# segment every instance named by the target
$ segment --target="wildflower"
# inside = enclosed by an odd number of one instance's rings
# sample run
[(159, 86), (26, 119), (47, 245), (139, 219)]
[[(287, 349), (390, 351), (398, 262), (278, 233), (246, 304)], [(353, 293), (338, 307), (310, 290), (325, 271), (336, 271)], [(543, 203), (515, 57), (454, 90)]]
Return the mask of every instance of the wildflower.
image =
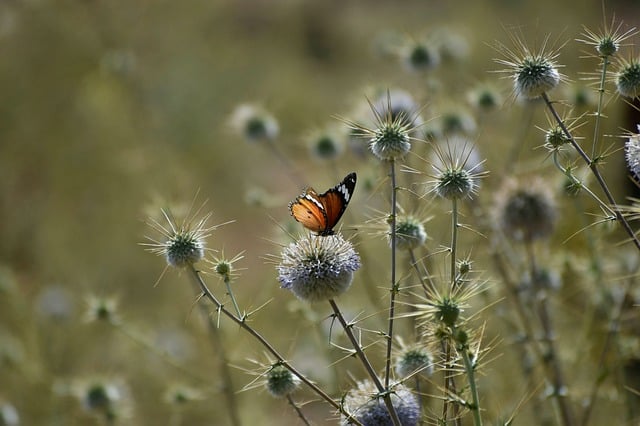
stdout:
[(383, 118), (388, 113), (393, 121), (397, 119), (403, 120), (404, 125), (411, 129), (415, 129), (423, 125), (423, 120), (419, 113), (421, 108), (410, 93), (404, 90), (398, 89), (392, 89), (382, 95), (377, 97), (369, 109), (372, 113), (374, 122), (376, 121), (376, 110)]
[(478, 160), (479, 157), (473, 147), (469, 147), (466, 142), (455, 140), (452, 142), (447, 142), (446, 147), (440, 146), (436, 146), (434, 150), (434, 159), (432, 162), (432, 166), (435, 171), (433, 178), (431, 191), (435, 192), (439, 196), (448, 199), (459, 199), (470, 198), (477, 192), (478, 184), (478, 180), (484, 175), (483, 166), (483, 162)]
[(266, 387), (269, 393), (276, 398), (280, 398), (288, 396), (296, 390), (300, 383), (300, 379), (284, 366), (282, 365), (276, 364), (266, 373)]
[(480, 111), (487, 112), (497, 109), (503, 103), (502, 97), (498, 90), (489, 85), (485, 84), (475, 88), (468, 93), (467, 98), (470, 105)]
[(443, 29), (437, 31), (435, 36), (442, 59), (446, 61), (453, 61), (460, 60), (468, 56), (469, 50), (469, 46), (465, 37), (458, 33)]
[[(636, 180), (640, 180), (640, 134), (630, 134), (627, 139), (625, 143), (625, 157), (628, 170), (633, 175)], [(639, 130), (640, 132), (640, 125)]]
[(404, 347), (397, 357), (395, 368), (396, 373), (399, 377), (403, 378), (417, 373), (429, 375), (433, 374), (433, 363), (434, 363), (432, 354), (424, 347), (415, 345), (417, 346)]
[(473, 116), (467, 111), (465, 109), (458, 106), (450, 107), (443, 112), (440, 117), (441, 126), (442, 130), (445, 135), (471, 135), (476, 131), (477, 125)]
[(168, 211), (163, 209), (161, 212), (168, 225), (166, 226), (153, 219), (148, 222), (149, 226), (161, 234), (164, 239), (160, 240), (149, 237), (146, 238), (151, 242), (141, 244), (148, 247), (148, 251), (165, 257), (168, 265), (177, 268), (182, 268), (193, 265), (204, 258), (206, 249), (205, 246), (205, 240), (213, 230), (222, 225), (208, 226), (207, 223), (211, 216), (211, 212), (207, 214), (199, 220), (195, 221), (195, 217), (186, 219), (179, 226)]
[(314, 132), (308, 139), (308, 145), (313, 158), (323, 161), (329, 161), (334, 160), (341, 155), (344, 150), (344, 141), (336, 131), (328, 130)]
[(633, 98), (640, 96), (640, 58), (633, 58), (629, 60), (623, 59), (620, 60), (619, 68), (615, 76), (615, 82), (618, 93), (624, 97)]
[(547, 237), (552, 233), (556, 219), (556, 205), (546, 184), (539, 179), (533, 179), (524, 184), (517, 184), (513, 181), (508, 181), (497, 197), (496, 202), (496, 210), (499, 224), (505, 233), (512, 238), (526, 242)]
[(340, 234), (326, 236), (318, 236), (310, 235), (290, 244), (283, 250), (281, 262), (277, 267), (279, 281), (283, 288), (291, 290), (299, 299), (312, 302), (332, 299), (345, 291), (350, 287), (353, 277), (353, 272), (360, 268), (360, 259), (350, 242), (345, 240)]
[(627, 39), (637, 34), (636, 28), (631, 28), (626, 31), (622, 32), (622, 22), (615, 22), (615, 17), (611, 20), (611, 24), (605, 24), (604, 30), (596, 33), (584, 27), (583, 39), (577, 39), (577, 41), (584, 43), (593, 47), (596, 51), (599, 57), (604, 58), (612, 56), (618, 52), (623, 42)]
[(127, 416), (131, 408), (131, 402), (127, 386), (117, 380), (112, 380), (100, 378), (94, 378), (82, 381), (75, 384), (73, 392), (80, 401), (84, 409), (88, 412), (103, 418), (109, 423), (113, 423), (117, 419)]
[(272, 142), (278, 137), (279, 131), (279, 127), (278, 123), (274, 117), (260, 106), (249, 104), (242, 104), (235, 109), (230, 120), (232, 128), (248, 142)]
[(415, 71), (417, 72), (430, 70), (438, 66), (440, 62), (440, 53), (437, 46), (433, 43), (428, 41), (415, 41), (407, 44), (402, 50), (401, 56), (407, 68), (411, 71)]
[(387, 106), (383, 109), (379, 109), (372, 103), (369, 104), (375, 118), (375, 122), (372, 128), (353, 122), (348, 123), (357, 136), (368, 139), (370, 148), (374, 155), (381, 160), (392, 161), (403, 158), (409, 151), (411, 147), (412, 132), (416, 129), (412, 123), (415, 123), (417, 116), (415, 112), (410, 116), (407, 116), (404, 111), (398, 112), (395, 116), (392, 107), (390, 94), (388, 92), (387, 97)]
[(497, 45), (496, 49), (504, 55), (505, 59), (497, 59), (496, 62), (508, 68), (498, 71), (509, 74), (513, 80), (514, 94), (519, 97), (521, 96), (527, 99), (535, 99), (540, 97), (554, 88), (565, 78), (558, 70), (559, 66), (555, 61), (558, 56), (558, 52), (554, 50), (548, 52), (548, 36), (544, 41), (541, 48), (537, 51), (533, 51), (519, 38), (513, 35), (512, 39), (515, 45), (515, 49), (511, 49), (501, 44)]
[[(348, 392), (344, 399), (344, 405), (347, 411), (353, 415), (359, 422), (366, 426), (391, 426), (393, 423), (382, 398), (378, 393), (372, 382), (368, 381), (359, 382), (356, 387)], [(403, 426), (413, 426), (417, 425), (420, 418), (420, 407), (417, 398), (403, 385), (399, 385), (394, 387), (391, 400), (400, 421)], [(343, 417), (341, 423), (344, 426), (352, 424), (347, 418)]]
[(103, 321), (109, 323), (114, 323), (118, 321), (117, 302), (115, 298), (108, 298), (104, 297), (90, 296), (87, 301), (88, 306), (85, 315), (85, 320), (88, 322), (96, 322)]
[(424, 226), (419, 220), (411, 216), (399, 218), (396, 222), (396, 247), (401, 250), (412, 250), (420, 246), (425, 243), (427, 236)]

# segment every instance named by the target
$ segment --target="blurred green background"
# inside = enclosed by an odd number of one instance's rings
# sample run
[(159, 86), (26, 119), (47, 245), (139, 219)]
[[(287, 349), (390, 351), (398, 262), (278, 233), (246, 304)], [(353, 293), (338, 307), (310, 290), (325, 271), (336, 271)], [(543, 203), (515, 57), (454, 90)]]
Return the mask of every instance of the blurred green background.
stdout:
[[(283, 237), (277, 223), (291, 223), (286, 204), (307, 182), (322, 190), (351, 170), (365, 170), (361, 177), (384, 173), (348, 152), (332, 167), (312, 160), (304, 140), (310, 130), (335, 121), (334, 115), (347, 117), (372, 89), (401, 88), (413, 93), (420, 103), (432, 103), (430, 90), (439, 90), (437, 98), (465, 103), (465, 93), (478, 82), (508, 83), (495, 74), (493, 40), (509, 41), (505, 28), (520, 24), (530, 40), (542, 40), (544, 33), (568, 42), (558, 60), (569, 68), (575, 63), (591, 72), (597, 62), (586, 65), (579, 58), (586, 47), (573, 42), (584, 26), (602, 28), (602, 1), (349, 1), (129, 1), (9, 0), (0, 2), (0, 230), (0, 403), (14, 405), (24, 425), (101, 424), (60, 388), (95, 375), (124, 383), (131, 407), (122, 424), (165, 424), (176, 409), (161, 398), (173, 383), (186, 383), (204, 390), (205, 400), (194, 402), (180, 413), (182, 424), (227, 424), (214, 354), (207, 331), (193, 305), (195, 296), (185, 275), (170, 270), (154, 288), (165, 264), (138, 245), (150, 232), (144, 221), (164, 207), (186, 206), (195, 198), (208, 201), (204, 211), (213, 211), (212, 224), (235, 220), (214, 233), (208, 244), (230, 256), (245, 250), (236, 289), (240, 304), (250, 310), (273, 298), (256, 319), (256, 327), (304, 369), (311, 371), (317, 355), (303, 343), (314, 338), (314, 325), (291, 326), (302, 310), (290, 294), (279, 290), (273, 266), (264, 260), (265, 254), (278, 254)], [(424, 75), (406, 72), (398, 62), (380, 54), (380, 44), (391, 35), (418, 37), (445, 30), (465, 38), (469, 54), (441, 74), (433, 73), (441, 85), (431, 89)], [(296, 183), (264, 146), (248, 143), (232, 131), (228, 121), (235, 107), (242, 102), (260, 102), (280, 123), (279, 147), (309, 181)], [(203, 380), (194, 380), (116, 330), (83, 321), (90, 295), (117, 298), (119, 313), (127, 324)], [(239, 393), (245, 424), (297, 424), (290, 409), (261, 390)], [(475, 138), (488, 159), (501, 157), (501, 144), (512, 143), (518, 123), (508, 119), (482, 125)], [(260, 348), (234, 326), (222, 323), (231, 363), (248, 369), (247, 358), (265, 361)], [(607, 1), (607, 10), (631, 25), (640, 12), (638, 3)], [(359, 186), (350, 221), (362, 224), (370, 215), (364, 188)], [(247, 193), (261, 188), (273, 203), (264, 206), (247, 203)], [(234, 382), (238, 389), (254, 378), (235, 369)], [(332, 414), (320, 403), (313, 418), (320, 422)], [(319, 323), (329, 310), (318, 306), (309, 324)], [(348, 296), (343, 303), (357, 311), (362, 304)], [(224, 289), (213, 276), (209, 284), (222, 295)], [(382, 238), (373, 238), (373, 249), (384, 246)], [(510, 399), (501, 408), (508, 410), (514, 401)]]

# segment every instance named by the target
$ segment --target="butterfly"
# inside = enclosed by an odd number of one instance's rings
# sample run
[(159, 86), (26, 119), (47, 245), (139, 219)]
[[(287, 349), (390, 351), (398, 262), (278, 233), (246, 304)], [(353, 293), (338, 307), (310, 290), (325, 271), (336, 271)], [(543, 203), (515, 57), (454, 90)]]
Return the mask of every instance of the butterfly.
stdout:
[(333, 228), (334, 228), (346, 209), (348, 204), (352, 197), (356, 183), (356, 172), (351, 172), (342, 181), (322, 194), (318, 194), (314, 189), (309, 187), (293, 201), (289, 203), (289, 208), (294, 219), (299, 222), (306, 228), (316, 233), (321, 236), (326, 236), (334, 234)]

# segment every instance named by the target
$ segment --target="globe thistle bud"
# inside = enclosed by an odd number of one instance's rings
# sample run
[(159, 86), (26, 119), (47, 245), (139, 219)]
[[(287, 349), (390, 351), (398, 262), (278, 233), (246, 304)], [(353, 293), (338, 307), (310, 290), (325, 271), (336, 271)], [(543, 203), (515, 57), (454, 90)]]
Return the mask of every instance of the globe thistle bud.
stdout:
[(477, 125), (474, 118), (465, 108), (455, 107), (451, 107), (442, 112), (440, 117), (441, 127), (444, 135), (452, 136), (461, 135), (471, 135), (476, 132)]
[(398, 120), (409, 129), (416, 129), (423, 125), (423, 120), (419, 113), (421, 108), (410, 93), (404, 90), (398, 89), (392, 89), (382, 95), (378, 96), (371, 106), (371, 110), (373, 113), (373, 120), (376, 121), (376, 115), (375, 111), (379, 112), (380, 116), (384, 117), (389, 114), (391, 121)]
[(256, 105), (244, 104), (237, 107), (233, 113), (231, 119), (231, 127), (248, 142), (261, 142), (265, 141), (270, 142), (274, 141), (278, 137), (279, 131), (279, 125), (275, 118), (263, 108)]
[[(358, 383), (356, 388), (349, 391), (344, 399), (344, 405), (347, 411), (353, 415), (359, 422), (366, 426), (390, 426), (393, 424), (382, 397), (379, 396), (375, 387), (370, 381), (364, 381)], [(420, 406), (416, 397), (403, 385), (394, 386), (394, 391), (391, 395), (391, 400), (400, 421), (403, 426), (416, 426), (420, 418)], [(344, 426), (354, 424), (344, 417), (343, 417), (340, 423)]]
[(486, 84), (477, 87), (469, 92), (467, 98), (470, 105), (481, 112), (489, 112), (498, 108), (503, 102), (502, 96), (496, 88)]
[(266, 383), (266, 388), (271, 395), (277, 398), (282, 398), (294, 392), (298, 387), (300, 383), (300, 379), (294, 375), (284, 365), (275, 365), (267, 372)]
[(426, 348), (418, 346), (404, 348), (397, 358), (395, 366), (395, 370), (398, 377), (403, 378), (417, 373), (429, 376), (433, 373), (433, 356)]
[(88, 412), (103, 418), (110, 424), (120, 418), (127, 417), (131, 408), (131, 401), (129, 391), (127, 386), (119, 381), (99, 378), (94, 378), (75, 385), (74, 393), (80, 401), (84, 409)]
[(507, 68), (499, 72), (509, 73), (513, 81), (514, 92), (517, 97), (521, 97), (532, 100), (540, 97), (555, 88), (565, 77), (558, 72), (559, 65), (555, 61), (558, 55), (558, 52), (546, 52), (548, 36), (544, 41), (540, 50), (536, 52), (530, 50), (521, 39), (514, 35), (513, 40), (516, 45), (516, 49), (512, 50), (501, 44), (496, 47), (506, 58), (496, 60), (497, 63), (507, 66)]
[(412, 216), (407, 216), (409, 217), (399, 218), (396, 222), (396, 247), (401, 250), (413, 250), (425, 243), (427, 236), (424, 226), (421, 222)]
[(427, 41), (417, 41), (408, 44), (403, 50), (402, 57), (406, 67), (411, 71), (419, 72), (426, 71), (436, 68), (440, 63), (440, 53), (436, 45)]
[(117, 301), (113, 298), (109, 298), (90, 296), (87, 302), (88, 307), (84, 317), (87, 322), (95, 322), (102, 321), (110, 323), (118, 322)]
[(553, 126), (545, 131), (545, 142), (544, 146), (550, 151), (554, 151), (559, 149), (563, 146), (570, 143), (570, 138), (567, 137), (565, 133), (560, 126)]
[(612, 56), (618, 52), (624, 40), (638, 33), (634, 28), (629, 29), (623, 32), (621, 22), (616, 23), (614, 18), (609, 25), (605, 25), (604, 29), (597, 33), (592, 31), (585, 27), (585, 31), (582, 35), (584, 39), (577, 39), (577, 41), (593, 46), (593, 47), (601, 58), (606, 58)]
[(404, 157), (409, 151), (411, 147), (408, 129), (397, 120), (380, 123), (382, 125), (375, 130), (374, 134), (370, 141), (370, 148), (374, 155), (381, 160), (394, 160)]
[(456, 300), (446, 297), (445, 297), (438, 301), (434, 305), (434, 311), (435, 317), (437, 321), (441, 322), (448, 327), (453, 327), (456, 323), (458, 319), (461, 312), (461, 308)]
[(165, 244), (166, 251), (165, 256), (167, 263), (171, 266), (179, 268), (194, 264), (203, 258), (205, 254), (204, 245), (204, 241), (191, 231), (175, 233)]
[(290, 244), (283, 250), (280, 263), (277, 267), (278, 279), (282, 287), (291, 291), (300, 299), (310, 302), (322, 301), (332, 299), (344, 292), (350, 287), (353, 277), (353, 272), (360, 268), (360, 259), (352, 244), (339, 234), (327, 236), (318, 236), (310, 235)]
[(540, 179), (533, 179), (522, 185), (518, 185), (514, 182), (508, 182), (496, 198), (498, 220), (499, 224), (505, 233), (513, 239), (527, 241), (548, 237), (552, 233), (556, 219), (556, 205), (547, 187)]
[(630, 98), (635, 98), (640, 96), (640, 59), (635, 58), (630, 60), (621, 60), (619, 69), (615, 76), (615, 81), (617, 90), (620, 95)]
[(477, 192), (479, 179), (485, 174), (482, 161), (477, 150), (469, 140), (462, 138), (453, 138), (442, 144), (436, 145), (431, 160), (434, 171), (431, 191), (448, 200), (470, 198)]
[(344, 142), (335, 131), (325, 130), (327, 131), (318, 131), (313, 133), (308, 139), (308, 144), (310, 152), (313, 158), (322, 161), (330, 161), (334, 160), (340, 156), (344, 150)]
[[(625, 143), (625, 158), (628, 170), (636, 180), (636, 181), (640, 181), (640, 134), (630, 134)], [(639, 130), (640, 132), (640, 125)]]

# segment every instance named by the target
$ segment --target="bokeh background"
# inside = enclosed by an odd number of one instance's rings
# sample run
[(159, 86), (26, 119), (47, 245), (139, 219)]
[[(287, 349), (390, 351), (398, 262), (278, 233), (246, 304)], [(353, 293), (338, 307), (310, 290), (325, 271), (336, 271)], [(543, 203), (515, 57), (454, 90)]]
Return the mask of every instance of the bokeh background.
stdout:
[[(0, 401), (6, 416), (13, 408), (24, 425), (103, 424), (75, 397), (75, 386), (95, 378), (116, 384), (126, 405), (120, 424), (227, 424), (215, 350), (195, 304), (195, 294), (185, 275), (170, 269), (156, 285), (165, 263), (139, 245), (151, 232), (145, 221), (165, 206), (180, 212), (194, 200), (213, 213), (212, 224), (235, 220), (214, 233), (208, 244), (229, 257), (244, 252), (235, 289), (240, 305), (250, 310), (272, 300), (256, 317), (255, 326), (304, 370), (322, 383), (329, 362), (322, 356), (328, 306), (307, 307), (279, 288), (274, 268), (264, 256), (278, 254), (286, 236), (282, 228), (296, 230), (285, 206), (308, 183), (323, 191), (351, 170), (357, 170), (361, 179), (347, 219), (352, 224), (362, 224), (385, 209), (384, 195), (375, 189), (385, 170), (348, 150), (334, 163), (315, 161), (309, 153), (308, 134), (328, 124), (340, 125), (335, 116), (350, 118), (365, 100), (389, 89), (406, 89), (418, 103), (444, 109), (465, 106), (468, 90), (487, 80), (503, 91), (506, 111), (511, 110), (508, 81), (489, 71), (498, 69), (494, 40), (509, 41), (508, 29), (516, 25), (535, 44), (551, 33), (551, 40), (567, 41), (558, 60), (575, 84), (581, 83), (576, 70), (593, 71), (598, 61), (581, 59), (587, 47), (574, 41), (586, 26), (595, 30), (603, 26), (602, 1), (361, 1), (134, 1), (8, 0), (0, 2), (0, 369)], [(464, 42), (460, 57), (430, 73), (412, 73), (384, 49), (389, 40), (418, 38), (439, 33), (454, 34)], [(247, 142), (228, 124), (235, 108), (244, 102), (257, 102), (277, 118), (281, 132), (276, 145), (307, 181), (297, 181), (265, 145)], [(520, 117), (506, 114), (479, 122), (473, 137), (487, 159), (486, 170), (503, 169), (504, 151), (520, 137), (531, 138), (528, 148), (538, 145), (533, 127), (523, 133)], [(237, 390), (256, 378), (242, 370), (256, 367), (248, 359), (268, 362), (260, 348), (235, 326), (222, 322), (221, 329)], [(259, 388), (237, 394), (244, 424), (298, 424), (292, 411)], [(510, 411), (524, 395), (522, 384), (491, 383), (491, 368), (510, 368), (507, 357), (485, 372), (494, 390), (485, 389), (491, 414)], [(154, 347), (147, 347), (114, 327), (86, 321), (89, 299), (113, 296), (126, 329)], [(607, 23), (613, 14), (631, 26), (640, 14), (640, 4), (606, 1)], [(180, 407), (165, 400), (166, 391), (179, 384), (201, 390), (202, 398)], [(376, 309), (357, 288), (342, 301), (353, 315), (363, 309)], [(384, 239), (365, 231), (361, 235), (374, 255), (386, 260)], [(333, 417), (326, 405), (311, 403), (310, 416), (319, 424)], [(627, 126), (614, 106), (606, 130), (613, 134)], [(224, 295), (222, 284), (210, 276), (210, 286)], [(349, 383), (347, 379), (331, 391), (338, 393)], [(165, 363), (165, 354), (182, 368)], [(525, 415), (522, 424), (538, 424)], [(372, 275), (387, 273), (381, 266)]]

